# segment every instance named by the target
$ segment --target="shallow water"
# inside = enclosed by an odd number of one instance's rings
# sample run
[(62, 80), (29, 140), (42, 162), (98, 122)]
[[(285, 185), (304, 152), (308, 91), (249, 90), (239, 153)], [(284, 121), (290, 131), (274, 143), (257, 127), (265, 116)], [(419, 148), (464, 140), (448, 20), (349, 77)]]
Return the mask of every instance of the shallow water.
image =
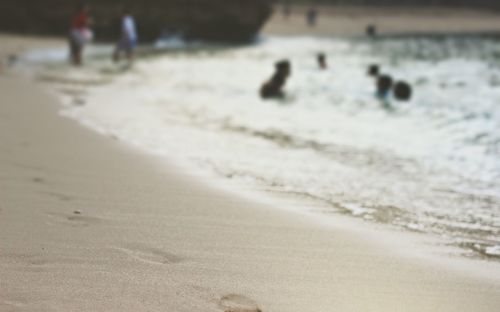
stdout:
[[(483, 38), (465, 38), (435, 39), (428, 38), (390, 39), (373, 42), (356, 40), (300, 38), (269, 38), (251, 46), (174, 52), (140, 61), (131, 70), (119, 75), (119, 70), (97, 61), (84, 71), (54, 69), (46, 70), (45, 79), (52, 77), (66, 102), (63, 113), (79, 120), (99, 131), (130, 143), (150, 152), (179, 160), (217, 175), (270, 190), (303, 195), (327, 203), (333, 213), (341, 213), (410, 230), (437, 234), (477, 255), (500, 258), (500, 42)], [(392, 110), (384, 109), (374, 96), (374, 83), (366, 74), (367, 65), (374, 62), (381, 64), (383, 71), (414, 85), (415, 97), (409, 102), (392, 102)], [(271, 75), (274, 61), (285, 57), (291, 59), (293, 72), (286, 89), (288, 94), (284, 101), (262, 101), (257, 97), (259, 85)], [(328, 56), (329, 70), (319, 71), (314, 55), (322, 51)]]

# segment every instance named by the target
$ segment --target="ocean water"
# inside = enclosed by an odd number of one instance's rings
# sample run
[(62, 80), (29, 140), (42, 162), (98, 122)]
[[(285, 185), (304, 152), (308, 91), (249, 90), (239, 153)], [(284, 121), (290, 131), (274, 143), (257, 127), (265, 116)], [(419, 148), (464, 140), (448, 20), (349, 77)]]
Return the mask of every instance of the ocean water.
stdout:
[[(185, 163), (194, 168), (260, 190), (292, 194), (320, 201), (328, 208), (321, 213), (340, 213), (393, 227), (438, 235), (453, 244), (464, 247), (464, 254), (500, 259), (500, 41), (486, 38), (421, 38), (389, 38), (378, 41), (308, 38), (266, 38), (253, 45), (232, 47), (187, 46), (140, 60), (129, 70), (123, 72), (97, 57), (83, 70), (47, 66), (40, 74), (41, 79), (50, 81), (64, 102), (62, 114), (76, 119), (98, 131), (165, 158)], [(392, 109), (385, 109), (374, 96), (374, 80), (365, 74), (370, 63), (380, 63), (383, 72), (412, 83), (415, 95), (410, 102), (392, 102)], [(261, 100), (258, 96), (259, 85), (272, 74), (274, 62), (285, 57), (292, 62), (292, 74), (286, 86), (286, 100)], [(327, 70), (319, 71), (315, 58), (318, 52), (326, 53), (329, 65)]]

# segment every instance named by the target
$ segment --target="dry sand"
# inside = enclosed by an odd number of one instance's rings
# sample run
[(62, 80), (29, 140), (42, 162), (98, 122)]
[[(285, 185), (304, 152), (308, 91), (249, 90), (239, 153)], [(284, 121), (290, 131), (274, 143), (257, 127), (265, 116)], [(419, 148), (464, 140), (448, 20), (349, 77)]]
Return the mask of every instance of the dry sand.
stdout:
[(167, 170), (153, 159), (133, 152), (118, 142), (99, 136), (56, 114), (57, 103), (32, 83), (16, 77), (0, 77), (0, 199), (0, 311), (257, 311), (257, 307), (263, 311), (497, 311), (500, 304), (500, 279), (494, 270), (489, 278), (449, 269), (443, 265), (403, 256), (399, 252), (345, 227), (322, 227), (305, 217), (252, 202), (240, 197), (212, 189), (173, 168)]
[[(307, 217), (213, 188), (172, 166), (168, 168), (158, 160), (135, 151), (119, 142), (98, 135), (57, 114), (58, 102), (33, 82), (14, 73), (1, 71), (0, 80), (0, 311), (222, 311), (231, 312), (270, 311), (363, 311), (488, 311), (497, 312), (500, 305), (500, 272), (498, 264), (442, 258), (429, 258), (403, 248), (407, 241), (390, 233), (343, 224), (340, 218), (327, 227)], [(12, 40), (0, 37), (1, 52)], [(24, 47), (39, 46), (35, 41)]]
[(386, 8), (342, 6), (318, 6), (318, 21), (316, 27), (309, 28), (306, 24), (305, 13), (308, 7), (298, 6), (293, 6), (289, 17), (285, 18), (282, 13), (282, 7), (276, 6), (275, 13), (265, 26), (263, 32), (270, 35), (305, 35), (328, 36), (360, 36), (365, 34), (366, 25), (372, 24), (376, 26), (378, 31), (382, 35), (415, 34), (484, 33), (500, 33), (500, 11), (475, 10), (460, 8), (456, 9), (442, 8)]

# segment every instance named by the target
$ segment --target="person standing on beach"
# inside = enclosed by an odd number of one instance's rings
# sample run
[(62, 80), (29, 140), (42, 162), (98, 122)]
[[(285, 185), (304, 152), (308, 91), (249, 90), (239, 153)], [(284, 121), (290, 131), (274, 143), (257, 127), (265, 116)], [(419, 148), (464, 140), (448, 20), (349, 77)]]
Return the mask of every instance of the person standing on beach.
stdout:
[(290, 0), (284, 0), (283, 3), (283, 15), (285, 19), (288, 19), (290, 17), (291, 11)]
[(93, 36), (90, 28), (91, 24), (91, 20), (89, 16), (90, 8), (87, 4), (82, 4), (78, 6), (78, 7), (76, 12), (71, 21), (71, 24), (69, 37), (70, 53), (70, 57), (72, 64), (78, 66), (82, 65), (82, 56), (84, 47), (90, 40), (91, 42)]
[(316, 25), (318, 13), (317, 9), (314, 7), (310, 7), (306, 14), (307, 23), (309, 27), (313, 27)]
[(113, 54), (113, 60), (117, 63), (120, 59), (121, 53), (125, 52), (127, 58), (130, 63), (134, 60), (134, 53), (137, 43), (137, 39), (138, 39), (136, 26), (135, 21), (129, 9), (124, 9), (121, 19), (121, 36)]

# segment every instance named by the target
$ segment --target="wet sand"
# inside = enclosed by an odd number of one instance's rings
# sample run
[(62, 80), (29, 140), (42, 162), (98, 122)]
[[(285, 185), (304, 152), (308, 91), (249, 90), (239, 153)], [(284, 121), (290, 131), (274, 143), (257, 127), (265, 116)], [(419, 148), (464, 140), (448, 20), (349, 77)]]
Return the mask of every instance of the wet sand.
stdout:
[[(212, 187), (212, 182), (196, 178), (172, 164), (168, 167), (159, 159), (142, 154), (115, 140), (101, 136), (57, 114), (59, 103), (36, 83), (13, 72), (2, 70), (0, 78), (0, 311), (224, 311), (229, 312), (274, 311), (497, 311), (500, 304), (500, 271), (497, 263), (469, 261), (454, 258), (427, 256), (407, 234), (392, 233), (335, 217), (327, 224), (310, 216), (287, 211), (288, 207), (278, 207)], [(11, 41), (2, 37), (0, 42), (3, 50)], [(38, 47), (37, 42), (23, 48)]]
[(282, 12), (282, 7), (276, 5), (275, 12), (270, 21), (264, 26), (263, 33), (270, 35), (293, 36), (299, 35), (332, 36), (361, 36), (365, 34), (366, 26), (371, 24), (376, 25), (379, 35), (432, 34), (456, 34), (495, 33), (500, 34), (500, 12), (488, 10), (475, 10), (463, 8), (450, 9), (446, 8), (407, 8), (401, 7), (389, 8), (343, 6), (318, 6), (318, 18), (316, 27), (308, 27), (306, 23), (305, 14), (307, 7), (303, 6), (293, 6), (289, 17), (285, 18)]
[(66, 43), (65, 43), (64, 39), (51, 37), (41, 37), (23, 36), (11, 34), (0, 33), (0, 73), (8, 70), (10, 60), (12, 57), (17, 58), (22, 54), (27, 52), (32, 49), (59, 48), (64, 48)]

